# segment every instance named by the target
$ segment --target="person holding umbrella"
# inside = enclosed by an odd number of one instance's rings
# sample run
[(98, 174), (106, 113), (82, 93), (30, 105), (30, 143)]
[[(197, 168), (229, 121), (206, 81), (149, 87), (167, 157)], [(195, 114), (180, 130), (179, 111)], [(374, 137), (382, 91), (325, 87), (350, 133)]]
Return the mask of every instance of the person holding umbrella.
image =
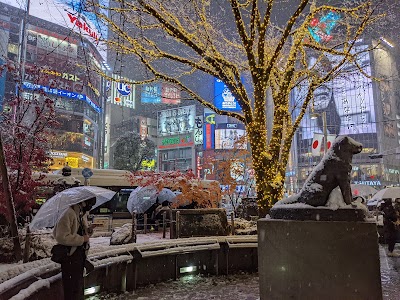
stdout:
[(54, 229), (53, 234), (58, 244), (67, 246), (69, 250), (67, 258), (61, 262), (62, 279), (63, 283), (64, 297), (65, 300), (78, 300), (84, 298), (84, 284), (83, 275), (87, 254), (89, 247), (89, 237), (93, 232), (90, 227), (87, 226), (87, 214), (97, 202), (95, 197), (73, 205), (69, 207), (58, 221)]
[(110, 200), (115, 196), (116, 192), (104, 188), (93, 186), (81, 186), (74, 187), (61, 191), (46, 201), (40, 208), (30, 224), (29, 227), (31, 231), (45, 228), (54, 227), (53, 234), (58, 244), (53, 247), (52, 252), (52, 260), (61, 264), (62, 277), (64, 290), (64, 299), (69, 300), (76, 300), (83, 299), (83, 275), (84, 267), (89, 273), (93, 267), (86, 259), (89, 243), (90, 230), (87, 225), (87, 218), (86, 213), (95, 208)]
[(49, 199), (42, 205), (29, 225), (31, 231), (45, 228), (54, 227), (53, 234), (58, 244), (53, 247), (52, 252), (52, 260), (61, 264), (62, 277), (64, 288), (64, 299), (71, 300), (83, 299), (83, 271), (85, 267), (88, 273), (93, 269), (93, 265), (86, 261), (87, 250), (89, 249), (89, 238), (91, 229), (87, 225), (87, 217), (86, 213), (95, 208), (110, 200), (115, 196), (115, 192), (107, 189), (95, 186), (81, 186), (74, 187), (61, 191)]
[(392, 200), (391, 198), (382, 199), (385, 201), (381, 205), (381, 210), (383, 214), (383, 220), (384, 236), (386, 241), (388, 245), (388, 256), (398, 256), (400, 255), (394, 252), (393, 252), (396, 242), (396, 233), (395, 222), (397, 221), (397, 217), (396, 212), (392, 204)]

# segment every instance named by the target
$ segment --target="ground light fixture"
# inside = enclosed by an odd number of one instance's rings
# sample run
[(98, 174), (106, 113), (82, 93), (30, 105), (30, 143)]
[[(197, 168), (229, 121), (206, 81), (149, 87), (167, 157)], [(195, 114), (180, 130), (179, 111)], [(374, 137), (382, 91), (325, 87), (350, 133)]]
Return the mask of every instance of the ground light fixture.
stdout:
[(92, 286), (94, 287), (86, 288), (84, 291), (84, 295), (86, 296), (95, 294), (99, 292), (100, 290), (100, 286)]
[(189, 273), (197, 271), (197, 266), (190, 266), (186, 267), (181, 267), (180, 270), (180, 274), (187, 273)]

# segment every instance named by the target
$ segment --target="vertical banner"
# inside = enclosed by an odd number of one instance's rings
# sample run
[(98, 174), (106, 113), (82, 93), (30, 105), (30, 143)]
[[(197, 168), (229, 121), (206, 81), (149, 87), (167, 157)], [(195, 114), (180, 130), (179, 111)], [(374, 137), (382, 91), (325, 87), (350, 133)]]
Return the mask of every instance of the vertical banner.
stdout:
[(215, 147), (215, 139), (214, 135), (215, 131), (215, 118), (216, 114), (213, 112), (205, 112), (204, 115), (204, 130), (203, 134), (204, 136), (203, 149), (214, 149)]
[(143, 117), (139, 117), (139, 132), (142, 139), (145, 139), (148, 135), (148, 129), (147, 122), (147, 118)]
[(196, 116), (195, 121), (194, 135), (194, 139), (195, 145), (202, 145), (203, 143), (203, 116)]

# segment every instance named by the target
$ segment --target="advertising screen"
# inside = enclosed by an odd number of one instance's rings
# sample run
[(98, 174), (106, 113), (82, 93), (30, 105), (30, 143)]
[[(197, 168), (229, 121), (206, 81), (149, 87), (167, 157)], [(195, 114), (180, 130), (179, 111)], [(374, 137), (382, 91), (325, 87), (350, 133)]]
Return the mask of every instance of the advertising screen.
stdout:
[[(314, 94), (314, 112), (318, 114), (316, 119), (311, 118), (310, 114), (311, 110), (306, 113), (301, 123), (301, 139), (312, 139), (314, 133), (323, 133), (323, 128), (322, 111), (326, 112), (327, 134), (346, 135), (353, 135), (369, 133), (376, 133), (376, 124), (374, 104), (374, 96), (372, 86), (372, 80), (364, 76), (353, 67), (349, 66), (344, 66), (345, 73), (330, 82), (319, 87)], [(371, 69), (369, 53), (367, 52), (357, 61), (367, 74), (371, 75)], [(305, 97), (307, 90), (306, 86), (295, 91), (294, 96), (296, 100), (301, 102)], [(354, 51), (360, 51), (365, 50), (368, 46), (360, 45)]]
[[(95, 12), (85, 10), (85, 7), (93, 8), (93, 5), (89, 4), (87, 0), (41, 0), (39, 1), (30, 1), (30, 5), (29, 14), (33, 16), (53, 23), (70, 29), (75, 32), (81, 34), (94, 44), (102, 57), (106, 62), (107, 56), (107, 50), (105, 46), (102, 42), (107, 39), (108, 30), (106, 25), (99, 20)], [(0, 1), (18, 8), (25, 9), (26, 7), (26, 0), (2, 0)], [(98, 0), (93, 2), (95, 2), (105, 7), (109, 7), (109, 0)], [(101, 13), (107, 13), (107, 10), (102, 10)]]
[(216, 78), (214, 78), (214, 104), (218, 109), (230, 111), (241, 111), (241, 108), (234, 96), (232, 94), (228, 87), (220, 80)]
[(233, 123), (226, 123), (224, 124), (217, 124), (215, 131), (215, 149), (247, 149), (247, 143), (237, 143), (240, 138), (244, 136), (246, 132), (243, 124)]
[(191, 132), (194, 130), (195, 122), (195, 114), (196, 112), (194, 104), (193, 106), (188, 106), (165, 110), (158, 112), (158, 135), (161, 136), (180, 134)]

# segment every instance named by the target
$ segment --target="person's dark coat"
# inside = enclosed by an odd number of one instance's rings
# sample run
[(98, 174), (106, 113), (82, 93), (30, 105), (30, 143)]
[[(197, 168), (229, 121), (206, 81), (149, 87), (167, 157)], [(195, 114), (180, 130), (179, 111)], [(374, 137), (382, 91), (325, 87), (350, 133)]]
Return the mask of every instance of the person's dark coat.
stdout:
[(392, 203), (390, 203), (384, 202), (382, 210), (383, 214), (383, 218), (384, 232), (389, 235), (394, 234), (396, 229), (395, 227), (395, 223), (397, 220), (397, 215)]

